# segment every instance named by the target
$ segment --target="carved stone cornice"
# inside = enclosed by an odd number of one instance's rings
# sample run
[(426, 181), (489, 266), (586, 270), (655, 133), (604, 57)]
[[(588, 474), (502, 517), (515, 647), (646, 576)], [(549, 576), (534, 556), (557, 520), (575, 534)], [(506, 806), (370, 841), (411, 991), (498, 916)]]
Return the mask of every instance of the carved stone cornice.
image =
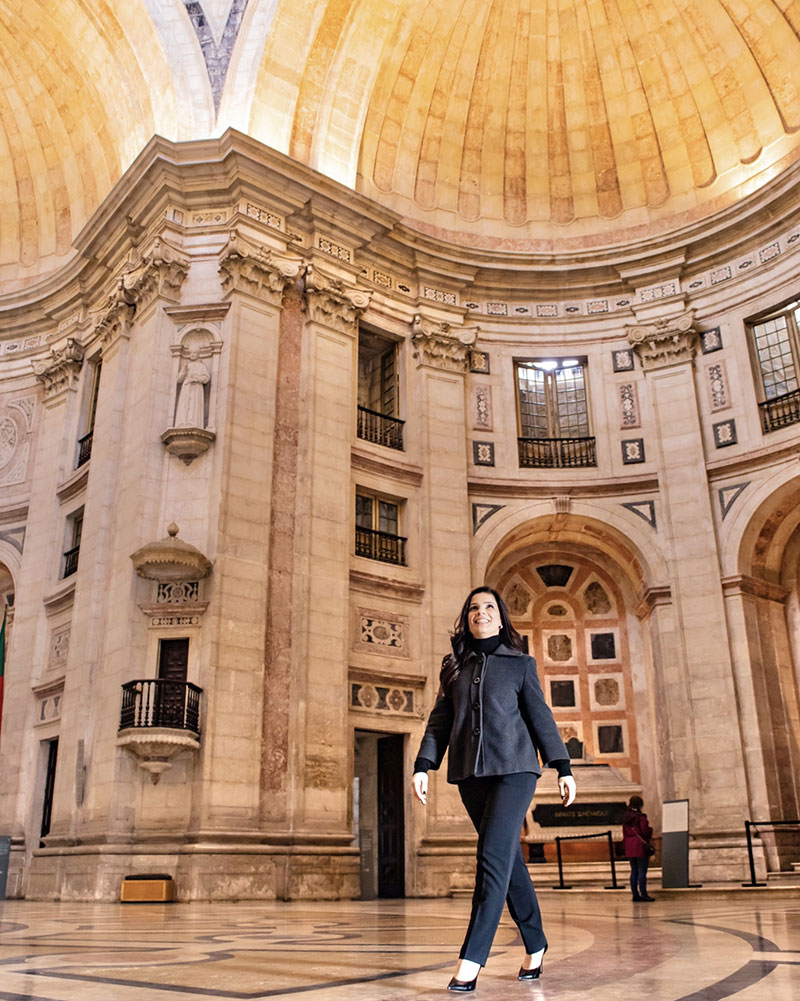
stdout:
[(656, 369), (683, 362), (691, 362), (695, 355), (700, 334), (694, 329), (694, 309), (675, 316), (659, 318), (648, 324), (625, 326), (628, 341), (637, 352), (644, 370)]
[(366, 289), (346, 284), (343, 280), (320, 271), (314, 264), (308, 264), (305, 274), (305, 297), (309, 316), (311, 320), (343, 332), (352, 332), (359, 317), (369, 307), (373, 292)]
[(477, 339), (480, 327), (454, 328), (448, 323), (431, 321), (416, 313), (412, 323), (412, 337), (413, 353), (418, 367), (425, 365), (457, 372), (466, 372), (470, 349)]
[(672, 603), (672, 596), (671, 589), (668, 585), (656, 586), (648, 587), (641, 595), (637, 606), (634, 610), (637, 617), (642, 620), (648, 618), (655, 608), (658, 606), (668, 605)]
[(33, 368), (36, 378), (44, 385), (44, 395), (46, 400), (53, 399), (68, 390), (76, 388), (84, 355), (84, 348), (76, 339), (68, 337), (63, 347), (51, 349), (50, 356), (45, 360), (33, 362)]
[(218, 268), (224, 293), (227, 295), (235, 291), (247, 293), (278, 306), (288, 285), (300, 275), (303, 262), (298, 258), (283, 257), (264, 247), (252, 245), (234, 232), (230, 236), (220, 255)]
[(779, 584), (744, 574), (726, 576), (722, 580), (723, 594), (727, 596), (749, 596), (781, 604), (785, 604), (790, 593)]

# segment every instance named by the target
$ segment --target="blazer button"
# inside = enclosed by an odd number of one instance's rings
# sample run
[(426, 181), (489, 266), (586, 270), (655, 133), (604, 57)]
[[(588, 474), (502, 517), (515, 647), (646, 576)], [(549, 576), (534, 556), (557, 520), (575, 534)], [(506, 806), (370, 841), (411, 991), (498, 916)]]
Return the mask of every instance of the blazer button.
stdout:
[(476, 736), (480, 735), (480, 727), (475, 727), (473, 732)]
[(479, 684), (481, 679), (480, 680), (480, 675), (476, 675), (473, 680), (473, 684)]
[(479, 710), (480, 708), (480, 702), (476, 700), (473, 704), (473, 709), (475, 710)]

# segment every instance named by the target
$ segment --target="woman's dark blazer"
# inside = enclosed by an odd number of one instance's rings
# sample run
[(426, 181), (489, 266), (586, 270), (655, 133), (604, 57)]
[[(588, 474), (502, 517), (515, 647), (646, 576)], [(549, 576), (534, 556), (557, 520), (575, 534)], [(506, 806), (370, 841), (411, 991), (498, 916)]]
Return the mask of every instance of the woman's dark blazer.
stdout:
[(539, 756), (544, 764), (570, 758), (546, 701), (538, 678), (535, 659), (502, 644), (490, 655), (471, 654), (447, 695), (440, 693), (430, 715), (417, 757), (431, 760), (435, 768), (439, 767), (449, 746), (448, 782), (455, 783), (471, 776), (487, 776), (525, 772), (541, 775)]

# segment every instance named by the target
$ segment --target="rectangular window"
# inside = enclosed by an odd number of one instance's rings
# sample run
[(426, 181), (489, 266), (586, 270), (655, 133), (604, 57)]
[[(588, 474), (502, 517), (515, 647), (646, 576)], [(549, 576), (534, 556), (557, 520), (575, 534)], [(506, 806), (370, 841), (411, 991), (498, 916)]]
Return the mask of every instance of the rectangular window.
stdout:
[(70, 576), (77, 571), (83, 523), (83, 508), (70, 515), (67, 521), (67, 533), (66, 542), (68, 547), (63, 555), (62, 579)]
[(400, 509), (400, 501), (386, 498), (359, 490), (356, 494), (356, 507), (355, 511), (356, 533), (355, 555), (399, 565), (406, 565), (406, 538), (399, 535)]
[(752, 353), (759, 382), (760, 409), (763, 432), (769, 432), (800, 422), (800, 304), (794, 301), (780, 311), (752, 322), (750, 328)]
[(516, 375), (519, 415), (519, 451), (520, 465), (524, 467), (564, 467), (596, 465), (595, 441), (590, 433), (585, 358), (518, 361), (516, 365)]
[(399, 407), (397, 375), (397, 345), (392, 341), (376, 333), (366, 330), (360, 330), (358, 352), (358, 438), (391, 448), (403, 450), (403, 431), (404, 423), (397, 415)]
[(99, 391), (102, 361), (98, 360), (91, 368), (91, 384), (86, 407), (86, 414), (83, 422), (84, 431), (78, 442), (78, 453), (76, 468), (80, 467), (88, 461), (91, 455), (92, 446)]

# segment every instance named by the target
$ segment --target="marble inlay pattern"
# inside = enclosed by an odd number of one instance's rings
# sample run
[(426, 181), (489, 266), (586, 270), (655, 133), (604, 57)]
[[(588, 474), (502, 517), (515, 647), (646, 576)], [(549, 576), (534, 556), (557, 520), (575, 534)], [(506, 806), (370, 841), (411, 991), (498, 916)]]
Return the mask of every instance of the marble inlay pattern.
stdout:
[[(302, 995), (321, 1001), (433, 1001), (443, 995), (466, 924), (469, 900), (449, 899), (213, 904), (100, 905), (5, 902), (0, 923), (0, 1001), (177, 1001), (201, 998), (246, 1001)], [(622, 1001), (633, 996), (654, 1001), (752, 1001), (795, 998), (800, 988), (800, 912), (796, 899), (774, 891), (745, 897), (743, 893), (664, 895), (654, 886), (655, 904), (633, 904), (625, 892), (540, 893), (549, 950), (540, 982), (520, 985), (515, 976), (523, 951), (514, 925), (505, 914), (485, 970), (480, 975), (477, 995), (497, 1001), (545, 996), (552, 1001)]]

